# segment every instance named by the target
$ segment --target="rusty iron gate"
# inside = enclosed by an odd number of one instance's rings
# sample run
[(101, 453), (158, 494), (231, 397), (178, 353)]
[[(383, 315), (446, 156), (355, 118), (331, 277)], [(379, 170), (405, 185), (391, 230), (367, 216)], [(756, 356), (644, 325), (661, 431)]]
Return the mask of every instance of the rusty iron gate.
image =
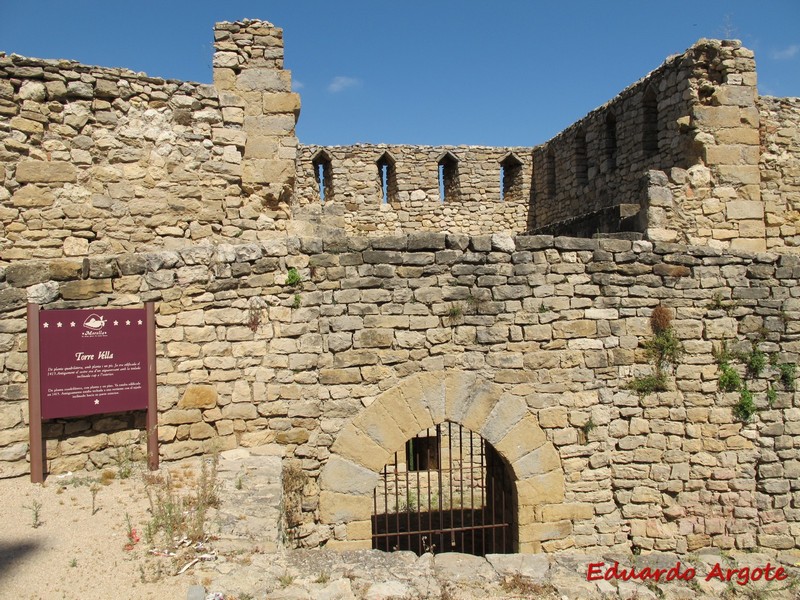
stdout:
[(481, 436), (455, 423), (446, 422), (419, 434), (407, 442), (404, 449), (394, 455), (393, 462), (384, 466), (374, 493), (372, 523), (372, 547), (386, 551), (411, 550), (418, 554), (426, 552), (460, 552), (483, 556), (490, 553), (510, 553), (514, 551), (516, 531), (514, 524), (513, 487), (501, 457)]

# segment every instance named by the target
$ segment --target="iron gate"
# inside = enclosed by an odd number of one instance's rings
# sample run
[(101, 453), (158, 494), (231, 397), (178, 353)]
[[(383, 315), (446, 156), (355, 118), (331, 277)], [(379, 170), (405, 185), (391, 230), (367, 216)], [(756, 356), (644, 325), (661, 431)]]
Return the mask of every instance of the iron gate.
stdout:
[(491, 553), (509, 553), (514, 551), (516, 530), (512, 523), (514, 514), (512, 484), (501, 457), (481, 436), (455, 423), (446, 422), (419, 434), (407, 442), (404, 450), (395, 453), (393, 462), (384, 466), (374, 493), (372, 524), (372, 547), (386, 551), (411, 550), (418, 554), (426, 552), (463, 552), (481, 556)]

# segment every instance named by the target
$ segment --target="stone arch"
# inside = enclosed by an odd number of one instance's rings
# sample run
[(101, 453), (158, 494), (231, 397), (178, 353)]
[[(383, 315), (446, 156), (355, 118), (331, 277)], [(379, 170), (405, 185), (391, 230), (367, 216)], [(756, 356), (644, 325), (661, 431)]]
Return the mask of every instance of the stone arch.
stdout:
[(337, 540), (329, 545), (345, 548), (369, 548), (371, 544), (371, 523), (372, 497), (381, 469), (404, 444), (418, 432), (446, 421), (457, 423), (479, 434), (491, 444), (504, 461), (514, 482), (517, 500), (516, 517), (518, 528), (519, 552), (540, 552), (542, 542), (566, 538), (572, 531), (571, 521), (557, 518), (564, 496), (564, 477), (558, 452), (548, 440), (523, 398), (505, 392), (500, 385), (485, 380), (474, 373), (459, 371), (442, 371), (415, 374), (379, 396), (342, 429), (331, 448), (331, 455), (320, 475), (320, 518), (323, 524), (346, 526), (346, 540)]

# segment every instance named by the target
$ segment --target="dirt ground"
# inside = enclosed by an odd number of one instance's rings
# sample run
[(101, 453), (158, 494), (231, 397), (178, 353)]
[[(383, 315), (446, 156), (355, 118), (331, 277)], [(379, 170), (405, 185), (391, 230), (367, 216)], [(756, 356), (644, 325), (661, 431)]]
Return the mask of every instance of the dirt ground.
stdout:
[[(160, 576), (181, 569), (181, 554), (190, 562), (189, 552), (179, 552), (177, 557), (151, 555), (144, 538), (146, 527), (151, 518), (148, 512), (149, 502), (143, 472), (137, 470), (125, 479), (98, 472), (48, 476), (44, 484), (31, 484), (29, 477), (0, 480), (0, 503), (2, 507), (2, 521), (0, 525), (0, 589), (4, 598), (53, 600), (58, 599), (184, 599), (189, 586), (197, 582), (190, 567), (184, 574), (166, 577)], [(179, 480), (184, 468), (175, 466), (175, 475)]]

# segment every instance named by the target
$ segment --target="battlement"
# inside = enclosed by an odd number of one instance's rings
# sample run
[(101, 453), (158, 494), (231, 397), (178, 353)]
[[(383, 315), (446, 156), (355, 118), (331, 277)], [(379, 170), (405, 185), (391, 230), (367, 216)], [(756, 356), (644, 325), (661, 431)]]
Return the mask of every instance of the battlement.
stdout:
[(165, 80), (126, 70), (86, 66), (71, 61), (30, 59), (14, 55), (0, 57), (0, 129), (3, 169), (0, 190), (0, 245), (3, 261), (180, 247), (199, 241), (260, 240), (285, 232), (307, 234), (322, 230), (369, 236), (417, 231), (543, 233), (586, 236), (628, 232), (656, 240), (756, 250), (798, 249), (796, 185), (791, 165), (798, 155), (796, 102), (758, 98), (754, 54), (736, 41), (700, 40), (547, 142), (527, 147), (499, 148), (458, 146), (366, 145), (323, 147), (299, 145), (295, 132), (301, 98), (291, 90), (291, 73), (283, 68), (283, 31), (265, 20), (216, 23), (214, 31), (213, 85)]

